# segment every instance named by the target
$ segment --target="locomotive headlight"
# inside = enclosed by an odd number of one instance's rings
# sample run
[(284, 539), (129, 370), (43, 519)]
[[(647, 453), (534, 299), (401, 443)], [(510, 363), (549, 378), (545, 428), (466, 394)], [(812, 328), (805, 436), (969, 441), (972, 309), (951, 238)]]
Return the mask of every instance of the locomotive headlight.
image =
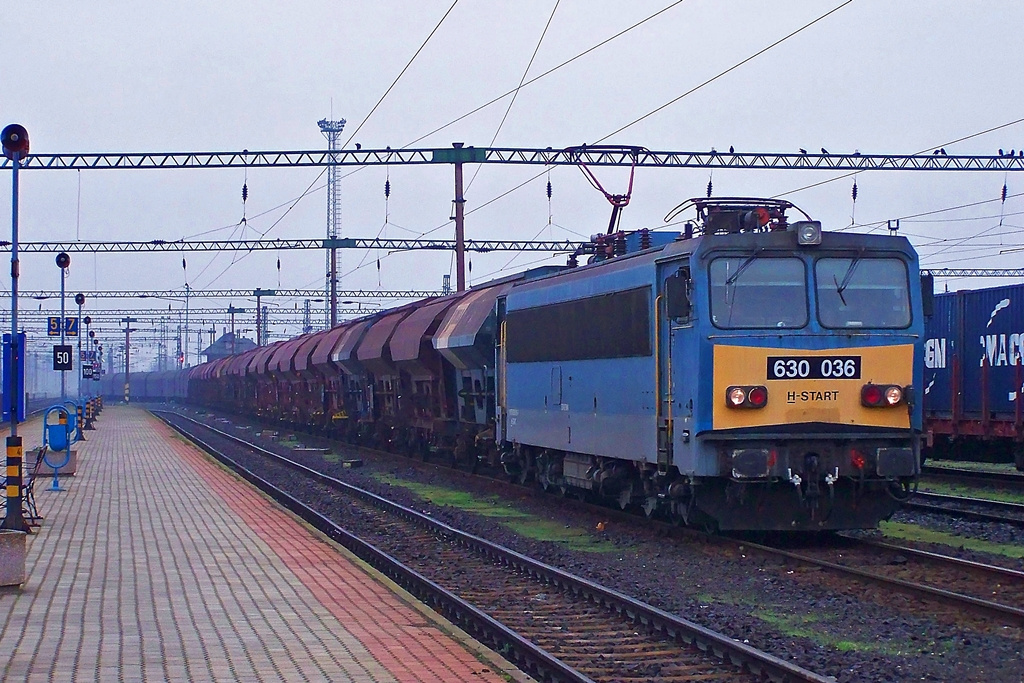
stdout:
[(753, 386), (731, 386), (727, 388), (726, 395), (726, 403), (729, 408), (758, 409), (766, 406), (768, 399), (768, 391), (766, 387), (761, 385)]
[(870, 383), (863, 386), (861, 392), (861, 399), (862, 405), (869, 407), (891, 407), (900, 404), (904, 399), (904, 392), (903, 388), (897, 385), (881, 385)]
[(798, 221), (793, 224), (792, 229), (796, 232), (797, 238), (797, 243), (802, 246), (820, 245), (822, 237), (821, 223), (818, 221)]

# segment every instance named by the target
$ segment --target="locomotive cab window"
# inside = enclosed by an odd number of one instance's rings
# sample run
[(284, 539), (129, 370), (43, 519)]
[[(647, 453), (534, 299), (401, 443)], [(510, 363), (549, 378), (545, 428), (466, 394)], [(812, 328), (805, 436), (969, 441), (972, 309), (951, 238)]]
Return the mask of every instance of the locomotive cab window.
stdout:
[(709, 273), (711, 305), (711, 321), (716, 327), (728, 329), (744, 328), (787, 329), (804, 327), (808, 321), (808, 300), (804, 262), (797, 258), (760, 256), (757, 252), (748, 256), (719, 257), (710, 262)]
[(856, 256), (849, 258), (820, 258), (815, 263), (816, 288), (819, 320), (825, 328), (906, 328), (911, 322), (908, 271), (904, 261), (897, 258), (864, 258)]
[(690, 296), (690, 273), (689, 268), (681, 268), (665, 280), (664, 289), (666, 300), (666, 311), (667, 317), (681, 321), (686, 321), (691, 317), (692, 307)]

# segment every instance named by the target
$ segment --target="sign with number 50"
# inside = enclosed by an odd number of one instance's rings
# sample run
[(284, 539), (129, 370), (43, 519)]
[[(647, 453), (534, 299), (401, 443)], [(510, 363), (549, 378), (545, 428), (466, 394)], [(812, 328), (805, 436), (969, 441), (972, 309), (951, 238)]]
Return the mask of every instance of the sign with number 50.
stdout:
[(70, 345), (53, 345), (53, 370), (58, 371), (69, 371), (73, 369), (73, 347)]

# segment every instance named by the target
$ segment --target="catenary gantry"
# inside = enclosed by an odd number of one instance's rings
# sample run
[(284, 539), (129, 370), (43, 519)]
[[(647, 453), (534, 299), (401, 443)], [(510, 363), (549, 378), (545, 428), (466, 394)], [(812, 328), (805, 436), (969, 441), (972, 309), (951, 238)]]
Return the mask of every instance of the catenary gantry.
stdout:
[[(456, 250), (457, 244), (452, 240), (357, 238), (321, 239), (210, 240), (90, 241), (63, 241), (19, 242), (18, 249), (22, 252), (78, 252), (95, 253), (118, 252), (217, 251), (240, 251), (310, 249), (377, 249), (391, 251), (399, 251), (419, 249), (436, 250)], [(511, 251), (553, 252), (557, 253), (572, 252), (587, 242), (565, 240), (557, 241), (501, 240), (465, 240), (465, 250), (477, 252)], [(0, 241), (0, 251), (10, 251), (11, 241)]]
[[(656, 151), (630, 146), (583, 145), (563, 149), (458, 147), (454, 148), (282, 151), (114, 153), (77, 153), (33, 154), (21, 161), (22, 169), (164, 169), (187, 168), (361, 166), (413, 164), (494, 163), (553, 166), (563, 165), (763, 169), (814, 170), (1024, 171), (1024, 157), (932, 154), (862, 154), (858, 152), (836, 154), (735, 152), (701, 151)], [(0, 169), (9, 167), (10, 161), (2, 159)]]
[[(300, 289), (259, 289), (255, 290), (237, 289), (217, 289), (213, 290), (189, 289), (187, 295), (190, 299), (217, 298), (234, 298), (264, 296), (272, 296), (284, 298), (322, 298), (324, 294), (323, 290)], [(151, 298), (156, 299), (184, 299), (187, 292), (183, 289), (172, 289), (170, 290), (81, 290), (88, 300), (97, 299)], [(341, 299), (418, 299), (439, 296), (444, 292), (428, 290), (342, 290), (337, 293)], [(42, 300), (60, 297), (60, 290), (21, 290), (18, 297)]]

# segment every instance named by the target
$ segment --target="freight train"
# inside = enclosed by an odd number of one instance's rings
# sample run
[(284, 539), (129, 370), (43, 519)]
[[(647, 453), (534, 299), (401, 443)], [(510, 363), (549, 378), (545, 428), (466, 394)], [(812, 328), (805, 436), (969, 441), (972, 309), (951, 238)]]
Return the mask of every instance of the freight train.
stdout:
[(815, 220), (788, 220), (789, 201), (746, 198), (691, 199), (673, 211), (696, 210), (681, 233), (646, 232), (597, 236), (588, 247), (589, 263), (529, 271), (448, 296), (428, 299), (189, 369), (188, 400), (322, 432), (347, 441), (389, 448), (470, 467), (485, 461), (517, 480), (569, 495), (582, 495), (709, 529), (810, 531), (873, 527), (898, 509), (920, 472), (924, 315), (932, 292), (922, 284), (916, 253), (903, 237), (825, 232)]
[(1018, 470), (1024, 471), (1024, 315), (1024, 285), (1014, 285), (939, 294), (935, 296), (935, 313), (926, 324), (924, 392), (925, 450), (926, 458), (1014, 462)]

